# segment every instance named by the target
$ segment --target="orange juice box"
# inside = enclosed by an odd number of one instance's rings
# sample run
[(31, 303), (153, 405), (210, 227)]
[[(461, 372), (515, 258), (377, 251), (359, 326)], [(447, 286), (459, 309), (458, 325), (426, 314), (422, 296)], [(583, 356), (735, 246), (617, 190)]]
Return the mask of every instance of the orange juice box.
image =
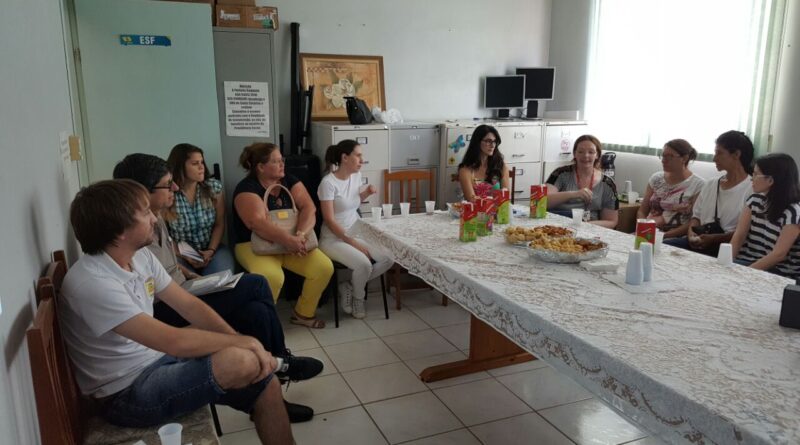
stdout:
[(547, 214), (547, 185), (531, 185), (530, 196), (530, 218), (534, 218), (539, 219), (546, 218)]
[(640, 246), (643, 242), (647, 242), (653, 244), (655, 243), (656, 225), (655, 220), (643, 219), (637, 219), (635, 234), (634, 248), (638, 250)]
[(463, 242), (476, 241), (477, 239), (477, 214), (474, 203), (464, 201), (462, 204), (462, 208), (460, 221), (459, 240)]
[(496, 191), (495, 195), (496, 217), (496, 222), (499, 224), (510, 224), (510, 193), (508, 189), (502, 189)]
[(485, 197), (484, 200), (484, 211), (487, 217), (486, 225), (486, 229), (487, 235), (493, 233), (493, 225), (496, 219), (497, 210), (496, 203), (494, 197)]
[(477, 214), (476, 219), (476, 232), (477, 236), (488, 236), (488, 215), (486, 211), (487, 203), (488, 199), (481, 197), (476, 197), (474, 202), (475, 208)]

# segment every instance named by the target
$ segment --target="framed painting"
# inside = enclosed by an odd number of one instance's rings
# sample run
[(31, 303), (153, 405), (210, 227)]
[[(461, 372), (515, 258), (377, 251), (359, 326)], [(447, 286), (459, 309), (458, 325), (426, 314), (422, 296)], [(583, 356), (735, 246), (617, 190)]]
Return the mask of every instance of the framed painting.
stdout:
[(300, 53), (300, 75), (301, 85), (304, 90), (313, 84), (314, 90), (311, 114), (312, 120), (347, 120), (344, 97), (349, 96), (355, 96), (364, 100), (370, 109), (374, 107), (386, 108), (384, 86), (383, 60), (382, 56), (355, 56)]

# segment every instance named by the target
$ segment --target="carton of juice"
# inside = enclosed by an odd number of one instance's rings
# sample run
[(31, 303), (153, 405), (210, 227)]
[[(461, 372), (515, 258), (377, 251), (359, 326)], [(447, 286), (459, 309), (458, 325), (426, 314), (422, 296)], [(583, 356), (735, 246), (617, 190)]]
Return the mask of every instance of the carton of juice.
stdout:
[(539, 219), (546, 218), (547, 214), (547, 185), (531, 185), (530, 198), (530, 218), (534, 218)]
[(486, 236), (489, 234), (488, 231), (489, 217), (486, 211), (487, 203), (488, 199), (481, 197), (476, 197), (474, 203), (477, 215), (476, 218), (476, 230), (477, 236)]
[(637, 219), (635, 234), (634, 248), (638, 250), (642, 242), (647, 242), (655, 245), (656, 224), (655, 220), (643, 219)]
[(493, 197), (484, 198), (484, 211), (486, 215), (487, 219), (486, 224), (486, 228), (487, 236), (493, 232), (493, 225), (496, 219), (496, 215), (497, 211), (495, 200)]
[(477, 213), (473, 203), (466, 201), (462, 203), (462, 208), (460, 221), (459, 240), (463, 242), (476, 241), (477, 237), (476, 227), (477, 223)]
[(508, 189), (502, 189), (496, 191), (495, 195), (496, 219), (497, 224), (510, 224), (510, 193)]

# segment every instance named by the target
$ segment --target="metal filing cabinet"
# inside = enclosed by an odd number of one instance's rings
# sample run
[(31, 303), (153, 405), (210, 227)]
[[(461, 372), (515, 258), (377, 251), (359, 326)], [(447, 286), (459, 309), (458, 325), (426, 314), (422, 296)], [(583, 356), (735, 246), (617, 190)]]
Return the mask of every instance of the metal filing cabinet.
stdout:
[[(406, 170), (433, 170), (434, 181), (430, 184), (422, 184), (420, 192), (422, 201), (427, 200), (430, 195), (430, 188), (434, 187), (434, 195), (438, 196), (436, 192), (438, 176), (440, 137), (440, 129), (437, 123), (411, 122), (396, 124), (390, 124), (389, 129), (390, 141), (389, 146), (391, 171)], [(390, 194), (390, 199), (393, 204), (397, 205), (400, 201), (399, 184), (394, 184)], [(420, 203), (418, 208), (424, 208), (424, 204)], [(412, 209), (417, 206), (412, 202)], [(412, 193), (416, 193), (415, 189)]]

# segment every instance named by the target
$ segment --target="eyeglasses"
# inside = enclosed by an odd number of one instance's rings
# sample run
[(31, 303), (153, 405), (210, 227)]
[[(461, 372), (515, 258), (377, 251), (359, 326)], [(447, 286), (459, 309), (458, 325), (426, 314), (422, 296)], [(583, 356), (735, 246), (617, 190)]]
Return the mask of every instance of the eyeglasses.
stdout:
[(482, 143), (489, 145), (497, 145), (498, 143), (499, 142), (495, 139), (482, 139), (481, 142)]
[(757, 174), (753, 174), (752, 176), (752, 180), (756, 180), (754, 179), (759, 178), (767, 179), (772, 177), (771, 175)]
[(276, 165), (285, 164), (285, 158), (282, 158), (278, 159), (271, 159), (266, 162), (272, 164)]
[(683, 157), (681, 155), (677, 155), (660, 153), (658, 155), (659, 159), (666, 159), (668, 160), (673, 159), (679, 158)]
[(175, 184), (174, 180), (170, 179), (168, 183), (166, 185), (160, 186), (153, 186), (151, 189), (151, 190), (155, 190), (162, 189), (172, 190), (175, 185)]

